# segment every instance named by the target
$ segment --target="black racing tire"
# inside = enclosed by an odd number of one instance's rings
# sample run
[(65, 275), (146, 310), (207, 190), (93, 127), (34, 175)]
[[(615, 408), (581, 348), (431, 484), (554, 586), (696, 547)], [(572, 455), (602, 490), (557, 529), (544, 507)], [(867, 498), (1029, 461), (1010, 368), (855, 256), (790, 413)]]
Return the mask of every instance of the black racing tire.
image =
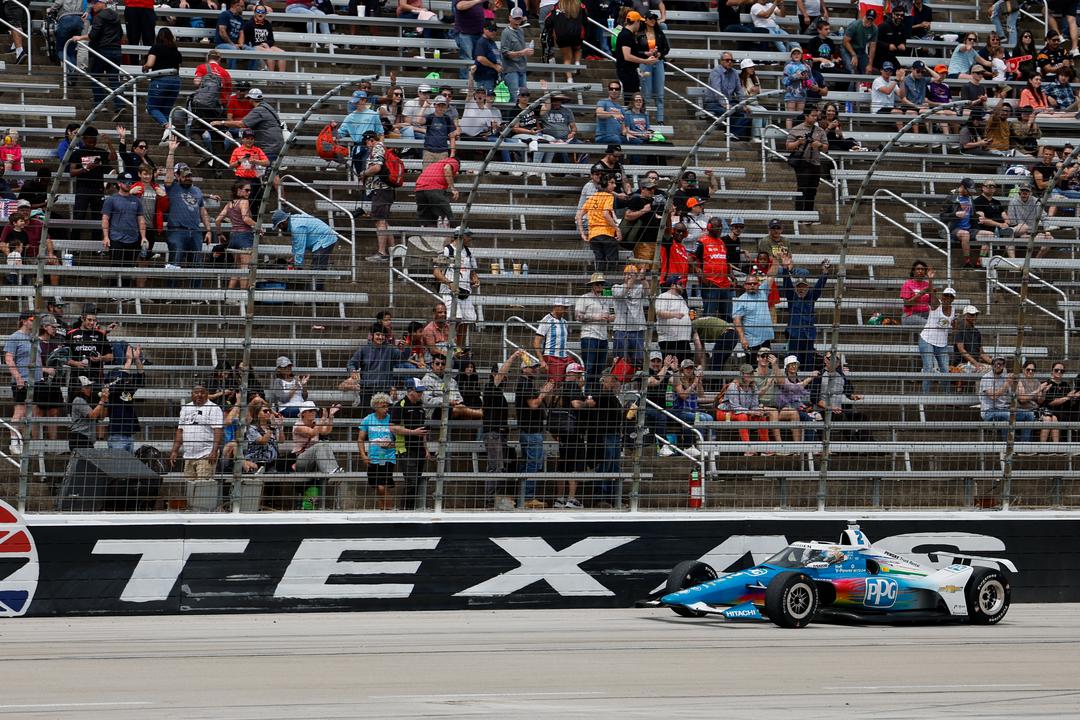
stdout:
[(783, 572), (774, 577), (766, 587), (765, 600), (765, 614), (774, 623), (783, 628), (802, 628), (809, 624), (816, 614), (819, 604), (818, 590), (813, 580), (806, 574), (799, 572)]
[[(665, 587), (665, 594), (671, 594), (718, 578), (717, 572), (709, 565), (698, 561), (682, 561), (669, 574)], [(706, 613), (678, 605), (670, 607), (675, 614), (684, 617), (704, 617)]]
[(997, 569), (976, 567), (966, 584), (965, 593), (969, 617), (973, 624), (989, 625), (999, 623), (1008, 612), (1011, 602), (1011, 583), (1007, 574)]

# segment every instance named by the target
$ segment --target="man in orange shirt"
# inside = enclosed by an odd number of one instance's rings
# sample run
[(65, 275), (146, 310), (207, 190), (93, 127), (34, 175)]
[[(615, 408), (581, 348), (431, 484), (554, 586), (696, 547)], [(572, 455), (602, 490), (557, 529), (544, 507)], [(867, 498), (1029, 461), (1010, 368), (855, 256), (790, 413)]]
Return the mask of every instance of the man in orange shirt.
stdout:
[[(578, 212), (576, 218), (577, 228), (583, 241), (588, 242), (595, 258), (594, 271), (602, 273), (615, 273), (617, 269), (619, 246), (618, 241), (621, 237), (614, 211), (614, 195), (616, 179), (613, 175), (606, 174), (602, 176), (599, 190), (585, 201)], [(588, 231), (583, 230), (583, 219), (588, 216)]]
[(259, 179), (270, 163), (264, 151), (255, 145), (255, 133), (250, 129), (244, 129), (241, 134), (242, 144), (233, 150), (229, 162), (234, 171), (235, 177), (249, 181), (252, 188), (250, 198), (252, 203), (258, 204), (261, 194), (261, 184)]

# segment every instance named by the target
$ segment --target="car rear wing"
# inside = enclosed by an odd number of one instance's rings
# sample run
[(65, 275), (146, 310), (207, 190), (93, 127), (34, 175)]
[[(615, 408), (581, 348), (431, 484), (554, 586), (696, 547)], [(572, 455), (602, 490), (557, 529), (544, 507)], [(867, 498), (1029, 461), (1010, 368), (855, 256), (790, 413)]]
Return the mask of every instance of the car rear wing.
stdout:
[(930, 561), (936, 563), (956, 564), (969, 566), (973, 565), (1018, 573), (1016, 566), (1012, 561), (1002, 558), (968, 555), (944, 551), (935, 551), (928, 554)]

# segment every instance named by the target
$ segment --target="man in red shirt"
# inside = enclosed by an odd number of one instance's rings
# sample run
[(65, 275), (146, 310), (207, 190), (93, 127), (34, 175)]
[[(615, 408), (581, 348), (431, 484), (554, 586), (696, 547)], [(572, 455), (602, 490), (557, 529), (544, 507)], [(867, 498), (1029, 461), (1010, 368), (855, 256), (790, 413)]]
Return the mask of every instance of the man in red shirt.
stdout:
[[(233, 87), (231, 75), (220, 63), (220, 53), (216, 50), (212, 50), (207, 53), (207, 61), (196, 68), (193, 82), (196, 88), (191, 97), (190, 108), (192, 113), (207, 124), (211, 124), (225, 117), (225, 109)], [(196, 125), (195, 132), (202, 137), (204, 147), (213, 154), (216, 139), (222, 149), (219, 156), (225, 159), (226, 144), (217, 132), (209, 130), (206, 125), (189, 120), (186, 132), (190, 138), (192, 134), (192, 124)], [(207, 158), (200, 165), (208, 165), (211, 159)]]
[(695, 255), (699, 271), (704, 314), (708, 316), (717, 317), (730, 321), (732, 293), (730, 274), (730, 266), (727, 255), (727, 247), (722, 237), (722, 219), (714, 216), (709, 219), (706, 231), (699, 239), (699, 245)]
[(441, 218), (446, 218), (449, 227), (454, 225), (454, 217), (450, 202), (459, 200), (459, 193), (454, 186), (454, 181), (460, 170), (460, 163), (456, 157), (451, 156), (431, 163), (425, 167), (417, 179), (415, 186), (418, 218), (421, 226), (437, 226)]

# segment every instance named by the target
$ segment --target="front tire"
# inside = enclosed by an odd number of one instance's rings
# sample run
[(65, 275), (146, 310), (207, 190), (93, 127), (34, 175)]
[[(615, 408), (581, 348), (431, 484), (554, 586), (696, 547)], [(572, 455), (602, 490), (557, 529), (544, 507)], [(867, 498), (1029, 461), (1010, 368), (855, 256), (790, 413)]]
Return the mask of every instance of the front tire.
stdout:
[[(710, 565), (697, 561), (682, 561), (669, 574), (665, 587), (665, 594), (671, 594), (718, 578), (718, 574)], [(684, 617), (704, 617), (707, 613), (676, 605), (670, 607), (675, 614)]]
[(986, 625), (995, 624), (1001, 621), (1007, 613), (1011, 603), (1011, 584), (1007, 575), (1000, 570), (988, 568), (976, 567), (966, 585), (965, 592), (969, 617), (972, 623)]
[(789, 628), (802, 628), (809, 624), (815, 615), (819, 605), (819, 597), (817, 588), (811, 577), (799, 572), (784, 572), (773, 578), (767, 586), (765, 596), (765, 613), (769, 619), (780, 627)]

